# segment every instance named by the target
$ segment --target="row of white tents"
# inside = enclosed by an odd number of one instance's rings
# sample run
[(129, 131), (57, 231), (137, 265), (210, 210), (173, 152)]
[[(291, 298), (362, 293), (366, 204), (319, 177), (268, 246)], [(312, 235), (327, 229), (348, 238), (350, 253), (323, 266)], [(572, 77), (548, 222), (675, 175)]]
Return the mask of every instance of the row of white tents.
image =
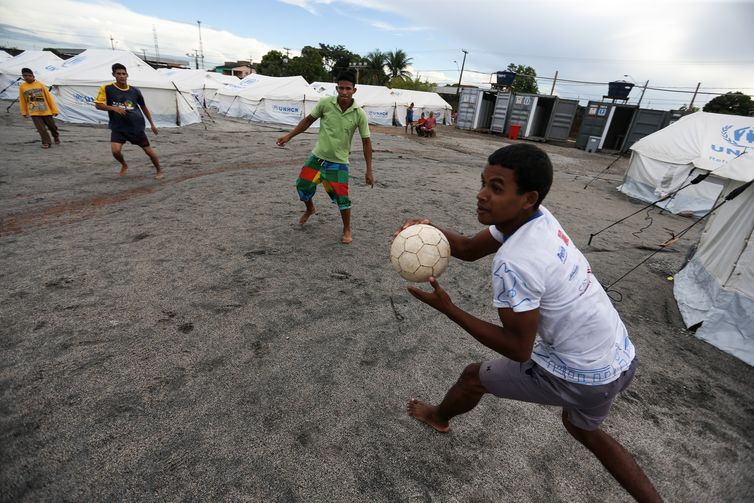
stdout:
[[(685, 213), (700, 217), (714, 211), (702, 222), (704, 228), (694, 255), (674, 279), (674, 295), (687, 328), (697, 326), (696, 336), (754, 366), (754, 184), (754, 117), (748, 117), (698, 112), (685, 117), (665, 128), (634, 143), (629, 167), (620, 191), (651, 203), (669, 196), (658, 204), (675, 213)], [(709, 175), (701, 183), (690, 184), (700, 173)], [(742, 192), (727, 201), (737, 190)]]
[[(197, 70), (171, 69), (156, 70), (129, 51), (90, 50), (64, 61), (49, 51), (26, 51), (15, 57), (0, 58), (0, 99), (17, 99), (21, 70), (24, 66), (33, 70), (37, 79), (50, 87), (59, 109), (61, 120), (77, 123), (105, 123), (108, 117), (93, 106), (100, 85), (112, 82), (111, 65), (117, 62), (125, 65), (129, 73), (129, 83), (140, 88), (155, 121), (159, 127), (176, 127), (200, 122), (203, 108), (226, 116), (254, 122), (295, 125), (309, 113), (322, 97), (335, 95), (335, 84), (318, 82), (311, 85), (301, 76), (287, 77), (272, 77), (253, 74), (241, 80), (235, 77)], [(366, 110), (371, 124), (388, 125), (404, 125), (406, 109), (413, 101), (417, 119), (422, 112), (434, 112), (440, 123), (450, 121), (451, 106), (436, 93), (392, 89), (382, 86), (357, 85), (356, 102)]]
[(63, 60), (49, 51), (26, 51), (13, 58), (0, 63), (0, 99), (17, 99), (22, 67), (29, 67), (37, 79), (49, 87), (60, 112), (59, 118), (65, 122), (99, 124), (107, 122), (107, 114), (95, 109), (94, 102), (100, 86), (113, 81), (111, 66), (115, 63), (124, 64), (128, 69), (129, 83), (140, 88), (157, 127), (177, 127), (201, 122), (201, 115), (196, 101), (187, 89), (180, 90), (173, 81), (160, 73), (129, 51), (87, 50), (72, 58)]

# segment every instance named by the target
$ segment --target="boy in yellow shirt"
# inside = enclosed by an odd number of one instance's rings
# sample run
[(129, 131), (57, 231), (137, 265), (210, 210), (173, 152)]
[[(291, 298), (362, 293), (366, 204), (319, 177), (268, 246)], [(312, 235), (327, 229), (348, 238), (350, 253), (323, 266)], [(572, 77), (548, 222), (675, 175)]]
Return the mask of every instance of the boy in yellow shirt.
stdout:
[(22, 77), (24, 81), (19, 87), (19, 101), (21, 113), (25, 117), (31, 116), (33, 122), (41, 138), (43, 150), (49, 148), (51, 144), (50, 136), (47, 131), (48, 128), (52, 134), (55, 144), (60, 144), (59, 132), (54, 120), (53, 116), (58, 115), (59, 111), (50, 93), (45, 85), (35, 80), (32, 70), (28, 68), (22, 68)]

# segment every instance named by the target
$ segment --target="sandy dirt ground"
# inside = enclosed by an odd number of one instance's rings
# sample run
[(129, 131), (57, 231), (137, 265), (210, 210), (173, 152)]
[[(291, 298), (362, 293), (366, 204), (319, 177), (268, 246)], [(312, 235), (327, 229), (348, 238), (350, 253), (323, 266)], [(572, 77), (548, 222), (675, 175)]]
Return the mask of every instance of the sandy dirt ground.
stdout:
[[(442, 436), (405, 414), (409, 397), (437, 402), (468, 363), (496, 357), (454, 324), (409, 295), (387, 257), (391, 232), (406, 218), (419, 215), (469, 234), (478, 231), (475, 196), (486, 157), (509, 140), (442, 127), (436, 139), (406, 136), (400, 128), (373, 128), (375, 188), (363, 184), (364, 163), (358, 139), (352, 155), (353, 245), (341, 245), (339, 215), (321, 191), (315, 198), (319, 211), (303, 228), (296, 223), (302, 209), (292, 184), (317, 135), (304, 133), (283, 149), (273, 145), (285, 128), (222, 120), (150, 135), (168, 176), (154, 182), (149, 161), (138, 147), (125, 146), (129, 175), (119, 179), (105, 128), (61, 124), (62, 144), (43, 151), (31, 122), (22, 120), (16, 108), (0, 117), (0, 501), (171, 501), (358, 502), (626, 501), (630, 498), (593, 457), (563, 430), (558, 409), (485, 397), (477, 409), (454, 420), (452, 432)], [(668, 278), (678, 271), (699, 234), (699, 225), (671, 249), (658, 254), (615, 286), (614, 298), (642, 361), (634, 383), (616, 402), (603, 428), (626, 446), (669, 502), (754, 501), (754, 369), (700, 340), (682, 326)], [(627, 164), (624, 158), (584, 190), (584, 186), (614, 158), (546, 144), (556, 169), (554, 188), (545, 203), (587, 255), (599, 280), (609, 285), (691, 221), (680, 216), (643, 212), (587, 242), (589, 235), (643, 206), (615, 191)], [(489, 257), (473, 264), (453, 260), (440, 281), (458, 305), (493, 322)]]

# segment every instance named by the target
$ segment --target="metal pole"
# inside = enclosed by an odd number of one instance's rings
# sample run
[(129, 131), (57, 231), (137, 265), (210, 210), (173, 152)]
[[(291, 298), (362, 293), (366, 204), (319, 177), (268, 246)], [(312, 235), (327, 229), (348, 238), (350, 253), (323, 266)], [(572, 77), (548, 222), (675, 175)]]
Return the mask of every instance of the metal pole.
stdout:
[(553, 95), (558, 76), (558, 71), (556, 71), (553, 81), (552, 87), (551, 90), (550, 95)]
[(701, 82), (698, 82), (690, 103), (688, 109), (689, 113), (691, 113), (691, 110), (699, 89)]
[(641, 94), (637, 104), (637, 109), (639, 108), (648, 85), (649, 81), (650, 80), (647, 80), (644, 85), (642, 89), (642, 93)]
[(468, 51), (464, 49), (461, 50), (464, 54), (459, 77), (459, 81), (457, 91), (457, 96), (460, 92), (462, 80), (462, 77), (465, 65), (466, 56), (468, 53)]
[(204, 58), (203, 45), (201, 33), (201, 21), (197, 20), (199, 39), (199, 50), (202, 67), (203, 70), (204, 68)]

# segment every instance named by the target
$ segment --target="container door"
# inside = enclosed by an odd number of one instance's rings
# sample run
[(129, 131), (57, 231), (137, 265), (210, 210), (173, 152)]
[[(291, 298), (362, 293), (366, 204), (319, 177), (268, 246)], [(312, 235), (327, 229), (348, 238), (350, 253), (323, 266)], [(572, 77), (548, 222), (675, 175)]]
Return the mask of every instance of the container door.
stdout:
[(578, 100), (562, 100), (558, 99), (555, 104), (548, 127), (546, 135), (546, 139), (559, 140), (568, 140), (571, 128), (578, 106)]
[(521, 126), (521, 138), (525, 138), (525, 133), (531, 114), (533, 105), (537, 95), (525, 94), (527, 95), (515, 95), (510, 106), (509, 117), (509, 124), (516, 124)]
[(508, 111), (511, 100), (511, 93), (498, 93), (492, 117), (490, 128), (490, 132), (500, 133), (504, 133), (506, 126), (506, 122), (508, 118)]
[(633, 123), (626, 137), (622, 150), (628, 149), (634, 143), (640, 139), (661, 129), (668, 123), (668, 118), (669, 112), (660, 110), (640, 109), (636, 112)]
[[(461, 129), (473, 129), (477, 111), (478, 101), (482, 92), (477, 89), (462, 89), (460, 96), (457, 120), (457, 127)], [(415, 116), (415, 120), (419, 119)]]
[(586, 148), (587, 143), (590, 136), (602, 137), (606, 126), (609, 113), (613, 105), (609, 103), (590, 101), (587, 106), (577, 138), (576, 147), (582, 149)]

